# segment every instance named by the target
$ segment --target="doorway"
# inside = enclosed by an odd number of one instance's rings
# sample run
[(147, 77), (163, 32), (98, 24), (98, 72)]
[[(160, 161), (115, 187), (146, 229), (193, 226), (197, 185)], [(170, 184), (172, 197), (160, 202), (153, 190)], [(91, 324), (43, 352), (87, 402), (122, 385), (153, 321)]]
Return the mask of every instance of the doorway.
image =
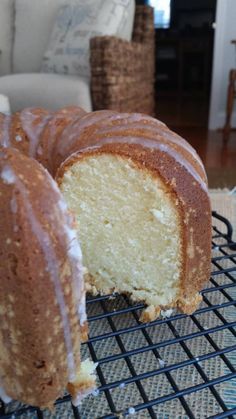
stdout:
[(174, 129), (178, 127), (196, 127), (207, 128), (208, 118), (212, 68), (212, 62), (214, 38), (214, 25), (216, 9), (216, 0), (149, 0), (147, 3), (154, 7), (155, 12), (156, 42), (156, 61), (155, 84), (156, 106), (156, 117), (166, 122), (167, 125)]

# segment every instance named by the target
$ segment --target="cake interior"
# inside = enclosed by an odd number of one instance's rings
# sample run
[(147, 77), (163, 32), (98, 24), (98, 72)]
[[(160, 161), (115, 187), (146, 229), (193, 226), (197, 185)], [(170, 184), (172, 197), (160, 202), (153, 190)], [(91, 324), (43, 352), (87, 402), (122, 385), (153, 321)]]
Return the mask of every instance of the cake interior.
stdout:
[(133, 299), (145, 301), (148, 305), (163, 306), (170, 305), (175, 299), (178, 291), (181, 268), (181, 241), (179, 217), (175, 200), (161, 179), (152, 175), (147, 169), (141, 169), (130, 159), (113, 154), (103, 153), (104, 154), (85, 155), (74, 163), (64, 175), (60, 188), (69, 206), (77, 216), (79, 228), (79, 237), (81, 244), (83, 256), (83, 263), (89, 271), (90, 283), (95, 292), (106, 293), (114, 291), (129, 293)]

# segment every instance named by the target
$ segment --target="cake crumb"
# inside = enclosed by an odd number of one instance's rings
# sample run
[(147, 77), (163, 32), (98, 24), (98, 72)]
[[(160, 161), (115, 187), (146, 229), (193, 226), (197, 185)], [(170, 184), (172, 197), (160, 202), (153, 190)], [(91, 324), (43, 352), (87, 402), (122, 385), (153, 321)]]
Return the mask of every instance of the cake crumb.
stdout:
[(161, 310), (161, 316), (164, 318), (170, 318), (173, 313), (173, 309), (169, 309), (167, 310)]

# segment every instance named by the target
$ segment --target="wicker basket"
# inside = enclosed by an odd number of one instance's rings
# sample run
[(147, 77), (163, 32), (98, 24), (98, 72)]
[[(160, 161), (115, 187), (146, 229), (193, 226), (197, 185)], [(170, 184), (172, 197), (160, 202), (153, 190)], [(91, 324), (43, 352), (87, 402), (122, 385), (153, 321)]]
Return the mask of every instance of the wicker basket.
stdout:
[(154, 43), (155, 35), (153, 19), (153, 9), (147, 6), (136, 6), (136, 10), (132, 43), (112, 36), (97, 37), (93, 38), (90, 43), (91, 51), (91, 85), (93, 105), (93, 110), (110, 109), (125, 112), (142, 112), (150, 115), (154, 115)]

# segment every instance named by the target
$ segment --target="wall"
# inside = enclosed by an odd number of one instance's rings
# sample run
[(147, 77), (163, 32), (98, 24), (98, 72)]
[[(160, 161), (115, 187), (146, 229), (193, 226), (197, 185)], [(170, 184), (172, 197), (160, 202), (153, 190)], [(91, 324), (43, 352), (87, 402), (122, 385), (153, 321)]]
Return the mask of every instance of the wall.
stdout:
[[(223, 128), (225, 120), (226, 100), (228, 81), (229, 70), (232, 68), (236, 68), (236, 48), (229, 42), (233, 39), (236, 39), (236, 0), (217, 0), (216, 25), (214, 45), (213, 66), (210, 109), (208, 129), (214, 129)], [(234, 112), (232, 118), (232, 125), (236, 128), (236, 100), (235, 102)]]

